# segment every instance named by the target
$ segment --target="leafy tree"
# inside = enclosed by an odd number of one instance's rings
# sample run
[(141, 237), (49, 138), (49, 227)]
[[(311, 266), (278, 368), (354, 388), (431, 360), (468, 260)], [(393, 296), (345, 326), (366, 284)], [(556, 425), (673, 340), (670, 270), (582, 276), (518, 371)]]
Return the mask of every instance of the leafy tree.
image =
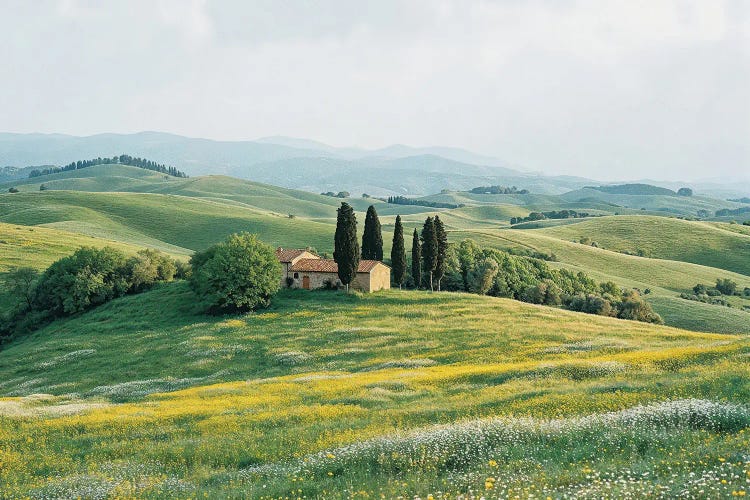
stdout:
[(623, 299), (619, 306), (619, 310), (617, 316), (619, 318), (658, 324), (663, 324), (662, 318), (652, 309), (650, 305), (641, 298), (637, 291), (632, 290), (623, 295)]
[(61, 316), (76, 313), (106, 302), (125, 293), (129, 288), (124, 265), (126, 258), (122, 252), (109, 247), (98, 249), (90, 247), (82, 247), (72, 254), (53, 263), (42, 275), (37, 284), (33, 307), (39, 310), (47, 310), (51, 316)]
[(372, 204), (368, 209), (366, 214), (362, 240), (362, 260), (372, 260), (383, 261), (383, 244), (381, 226), (375, 207)]
[(350, 197), (350, 193), (347, 191), (341, 191), (336, 194), (337, 199), (338, 198), (348, 198)]
[(679, 196), (683, 196), (688, 197), (693, 196), (693, 190), (690, 188), (686, 187), (682, 187), (677, 191), (677, 195)]
[(357, 225), (355, 213), (350, 205), (346, 202), (342, 202), (340, 207), (337, 211), (337, 223), (335, 235), (335, 240), (334, 253), (333, 257), (338, 266), (338, 275), (340, 280), (346, 286), (347, 292), (349, 289), (349, 285), (356, 275), (359, 263), (360, 255), (359, 245), (357, 239)]
[(40, 191), (44, 191), (48, 189), (46, 185), (45, 184), (41, 184), (39, 188)]
[(413, 237), (411, 253), (412, 255), (412, 265), (411, 263), (412, 278), (414, 282), (414, 287), (419, 288), (421, 284), (421, 245), (417, 229), (415, 228), (413, 232)]
[(707, 286), (703, 284), (698, 284), (693, 287), (693, 291), (695, 295), (706, 295), (708, 291)]
[(427, 217), (422, 230), (421, 239), (421, 249), (423, 265), (423, 271), (429, 276), (429, 284), (430, 290), (434, 291), (434, 287), (433, 278), (436, 270), (438, 259), (438, 244), (434, 221), (433, 217)]
[(130, 292), (139, 292), (151, 287), (157, 282), (162, 281), (171, 281), (175, 276), (177, 269), (175, 262), (170, 258), (156, 250), (148, 249), (139, 251), (135, 256), (128, 258), (125, 264), (126, 274), (128, 280)]
[(397, 215), (395, 224), (391, 254), (391, 259), (394, 282), (401, 288), (405, 278), (407, 265), (403, 231), (403, 227), (400, 215)]
[(441, 291), (441, 282), (446, 270), (446, 262), (448, 246), (447, 234), (443, 224), (438, 215), (436, 215), (433, 220), (435, 235), (437, 242), (437, 257), (435, 269), (435, 279), (437, 282), (437, 290)]
[(8, 192), (11, 193), (17, 193), (20, 191), (16, 188), (14, 187), (10, 187), (12, 188), (9, 188)]
[(198, 297), (200, 305), (211, 313), (246, 311), (269, 306), (271, 297), (279, 290), (282, 274), (281, 267), (272, 248), (259, 240), (255, 235), (243, 232), (231, 235), (223, 242), (193, 256), (191, 263), (193, 270), (190, 280), (191, 287)]
[(734, 295), (737, 290), (737, 283), (728, 278), (722, 279), (717, 279), (716, 285), (716, 289), (724, 295)]
[(4, 285), (7, 292), (17, 303), (17, 309), (28, 310), (32, 308), (36, 283), (39, 277), (39, 273), (36, 269), (29, 267), (14, 268), (7, 272), (4, 278)]

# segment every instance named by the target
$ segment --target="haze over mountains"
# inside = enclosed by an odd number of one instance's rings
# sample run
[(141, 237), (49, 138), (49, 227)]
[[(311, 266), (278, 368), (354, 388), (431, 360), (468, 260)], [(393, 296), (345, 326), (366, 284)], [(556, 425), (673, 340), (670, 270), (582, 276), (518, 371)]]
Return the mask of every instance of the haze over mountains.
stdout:
[[(254, 141), (221, 141), (186, 137), (162, 132), (142, 132), (131, 134), (100, 134), (82, 137), (59, 134), (24, 134), (0, 133), (0, 163), (2, 180), (25, 177), (32, 166), (65, 164), (77, 160), (125, 153), (145, 157), (177, 167), (192, 176), (222, 174), (280, 186), (316, 192), (333, 191), (347, 191), (355, 195), (366, 193), (376, 196), (433, 194), (445, 189), (464, 190), (483, 185), (515, 185), (539, 194), (560, 194), (588, 186), (601, 184), (603, 181), (571, 176), (552, 176), (524, 171), (497, 158), (477, 154), (460, 148), (440, 147), (414, 147), (398, 144), (375, 150), (331, 146), (317, 141), (279, 136), (262, 138)], [(687, 183), (673, 180), (646, 182), (674, 189), (685, 185), (707, 194), (723, 197), (750, 195), (750, 183), (706, 182)], [(621, 172), (602, 172), (602, 179), (614, 183), (621, 176)]]

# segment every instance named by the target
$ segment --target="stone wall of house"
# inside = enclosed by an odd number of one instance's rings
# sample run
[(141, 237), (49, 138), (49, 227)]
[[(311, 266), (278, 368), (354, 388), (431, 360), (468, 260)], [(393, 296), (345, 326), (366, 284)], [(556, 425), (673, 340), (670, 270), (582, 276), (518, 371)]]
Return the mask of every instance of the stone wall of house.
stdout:
[[(357, 273), (351, 284), (353, 289), (367, 292), (390, 288), (390, 269), (383, 265), (379, 265), (372, 269), (370, 273)], [(335, 285), (340, 283), (337, 273), (320, 272), (307, 272), (297, 271), (298, 278), (293, 281), (292, 288), (303, 288), (303, 277), (307, 275), (310, 279), (310, 289), (323, 288), (328, 280)], [(293, 277), (294, 273), (290, 272), (289, 276)], [(285, 282), (283, 286), (287, 286)]]
[(386, 290), (391, 288), (391, 284), (390, 269), (384, 265), (378, 265), (373, 268), (369, 274), (369, 287), (368, 291), (376, 291), (386, 289)]
[[(330, 281), (335, 284), (339, 281), (338, 277), (336, 273), (316, 272), (304, 272), (301, 271), (297, 272), (299, 278), (294, 280), (293, 288), (303, 288), (303, 277), (307, 275), (310, 279), (310, 289), (314, 289), (321, 288), (325, 286), (326, 281)], [(290, 276), (294, 276), (294, 273), (290, 272)]]

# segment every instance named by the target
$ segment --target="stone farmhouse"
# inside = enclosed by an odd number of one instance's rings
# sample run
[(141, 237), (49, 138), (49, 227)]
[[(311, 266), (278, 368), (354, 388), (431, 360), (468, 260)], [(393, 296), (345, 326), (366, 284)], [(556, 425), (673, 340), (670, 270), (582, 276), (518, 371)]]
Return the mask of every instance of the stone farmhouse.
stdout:
[[(286, 249), (278, 247), (275, 254), (282, 265), (282, 287), (310, 289), (322, 288), (329, 283), (336, 287), (342, 286), (337, 273), (338, 269), (336, 262), (332, 259), (323, 259), (314, 253), (304, 249)], [(390, 267), (379, 261), (369, 260), (361, 260), (355, 277), (350, 286), (356, 290), (367, 292), (371, 292), (390, 288)]]

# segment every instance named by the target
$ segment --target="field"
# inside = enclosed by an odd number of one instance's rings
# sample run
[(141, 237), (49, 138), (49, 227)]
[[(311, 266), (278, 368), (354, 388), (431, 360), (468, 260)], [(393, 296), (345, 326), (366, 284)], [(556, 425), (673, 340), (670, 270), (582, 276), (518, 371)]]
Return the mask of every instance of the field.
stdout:
[[(10, 495), (231, 496), (440, 496), (477, 491), (506, 496), (508, 488), (522, 494), (598, 496), (606, 491), (671, 495), (684, 491), (732, 492), (746, 487), (748, 410), (740, 404), (750, 397), (747, 337), (703, 334), (571, 313), (504, 300), (466, 295), (392, 291), (365, 297), (324, 292), (287, 292), (262, 314), (210, 319), (193, 311), (188, 289), (178, 282), (141, 295), (120, 299), (82, 316), (54, 324), (4, 350), (0, 367), (3, 382), (2, 489)], [(692, 455), (669, 456), (669, 450), (689, 449)]]
[[(727, 278), (750, 288), (750, 232), (735, 224), (678, 220), (615, 206), (599, 198), (590, 202), (549, 195), (478, 195), (450, 192), (426, 198), (466, 204), (452, 210), (374, 202), (383, 222), (385, 252), (388, 256), (395, 213), (403, 216), (409, 252), (412, 232), (429, 215), (440, 214), (452, 243), (469, 237), (483, 246), (556, 255), (550, 265), (583, 271), (597, 279), (650, 291), (645, 296), (669, 326), (656, 326), (477, 295), (394, 290), (366, 295), (302, 290), (279, 292), (269, 309), (244, 315), (208, 316), (196, 309), (194, 296), (184, 281), (162, 284), (145, 293), (120, 298), (85, 313), (57, 321), (5, 345), (0, 353), (0, 498), (435, 498), (716, 498), (745, 496), (750, 486), (750, 314), (742, 309), (750, 300), (732, 296), (732, 309), (678, 298), (696, 284)], [(20, 193), (0, 193), (0, 276), (14, 266), (43, 267), (83, 245), (116, 247), (130, 254), (146, 246), (183, 259), (236, 231), (255, 232), (270, 245), (332, 251), (335, 210), (343, 200), (219, 176), (176, 179), (133, 168), (109, 165), (16, 182)], [(578, 209), (607, 216), (542, 223), (540, 228), (508, 229), (508, 219), (535, 209)], [(347, 199), (356, 208), (361, 226), (370, 199)], [(655, 211), (669, 200), (650, 200)], [(577, 243), (583, 236), (599, 246)]]

